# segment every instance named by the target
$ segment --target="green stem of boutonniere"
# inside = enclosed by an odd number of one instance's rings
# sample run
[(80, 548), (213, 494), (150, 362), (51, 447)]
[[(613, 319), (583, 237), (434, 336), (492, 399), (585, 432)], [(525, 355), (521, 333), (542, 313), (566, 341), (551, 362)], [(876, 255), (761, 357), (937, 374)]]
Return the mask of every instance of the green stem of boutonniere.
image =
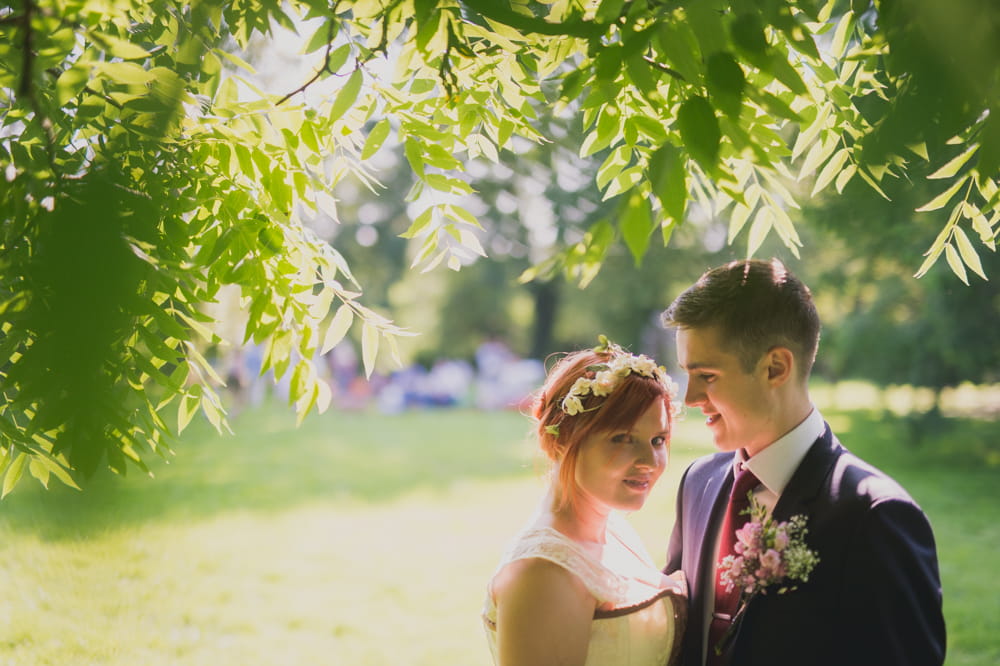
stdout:
[(717, 656), (721, 656), (724, 652), (728, 650), (737, 632), (745, 614), (749, 603), (760, 593), (756, 591), (748, 595), (743, 595), (738, 609), (720, 640), (714, 647), (714, 651)]

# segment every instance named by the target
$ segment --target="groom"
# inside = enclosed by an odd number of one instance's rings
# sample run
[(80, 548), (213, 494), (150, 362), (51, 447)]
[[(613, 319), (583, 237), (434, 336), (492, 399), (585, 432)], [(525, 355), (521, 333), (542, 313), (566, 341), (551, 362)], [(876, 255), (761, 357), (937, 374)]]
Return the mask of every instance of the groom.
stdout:
[[(710, 270), (673, 302), (663, 315), (664, 325), (677, 329), (678, 361), (689, 377), (685, 404), (702, 410), (719, 453), (696, 460), (686, 471), (679, 490), (676, 521), (669, 545), (667, 572), (683, 569), (690, 584), (691, 606), (681, 666), (728, 664), (735, 666), (938, 666), (943, 663), (946, 642), (941, 590), (934, 539), (926, 515), (897, 482), (845, 450), (810, 400), (807, 383), (818, 345), (820, 324), (809, 290), (777, 260), (735, 262)], [(746, 476), (751, 494), (780, 522), (801, 514), (807, 519), (806, 545), (820, 558), (805, 583), (781, 595), (773, 588), (749, 601), (741, 617), (736, 616), (737, 598), (725, 609), (727, 593), (717, 580), (717, 562), (732, 552), (732, 532), (721, 529), (731, 502), (739, 501), (740, 492), (732, 492), (735, 475)]]

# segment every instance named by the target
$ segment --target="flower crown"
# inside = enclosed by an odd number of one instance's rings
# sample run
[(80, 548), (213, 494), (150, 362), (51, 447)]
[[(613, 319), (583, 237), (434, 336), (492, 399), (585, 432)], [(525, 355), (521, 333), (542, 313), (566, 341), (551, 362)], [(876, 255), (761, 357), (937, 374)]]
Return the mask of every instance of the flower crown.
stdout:
[[(606, 363), (587, 367), (587, 375), (577, 379), (561, 402), (561, 410), (569, 416), (598, 409), (601, 405), (585, 409), (582, 403), (582, 398), (590, 394), (599, 397), (608, 396), (614, 391), (625, 377), (632, 373), (654, 379), (665, 387), (671, 400), (677, 395), (678, 387), (666, 373), (664, 368), (658, 365), (646, 355), (634, 355), (625, 351), (618, 345), (610, 342), (606, 336), (599, 335), (600, 344), (592, 350), (596, 353), (608, 353), (612, 358)], [(671, 406), (676, 414), (676, 405)]]

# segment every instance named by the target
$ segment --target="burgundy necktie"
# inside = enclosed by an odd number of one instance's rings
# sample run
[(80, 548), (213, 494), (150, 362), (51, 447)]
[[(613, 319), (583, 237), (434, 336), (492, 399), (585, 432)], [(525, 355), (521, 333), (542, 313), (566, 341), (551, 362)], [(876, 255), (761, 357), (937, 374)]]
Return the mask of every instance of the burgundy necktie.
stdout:
[[(760, 483), (753, 473), (745, 465), (735, 478), (719, 538), (719, 548), (716, 560), (717, 567), (726, 556), (735, 553), (736, 531), (749, 520), (749, 515), (743, 513), (749, 506), (748, 492)], [(706, 665), (713, 666), (724, 663), (721, 657), (716, 655), (715, 650), (736, 613), (741, 591), (737, 587), (728, 593), (720, 580), (720, 574), (717, 570), (715, 584), (715, 605), (709, 632)]]

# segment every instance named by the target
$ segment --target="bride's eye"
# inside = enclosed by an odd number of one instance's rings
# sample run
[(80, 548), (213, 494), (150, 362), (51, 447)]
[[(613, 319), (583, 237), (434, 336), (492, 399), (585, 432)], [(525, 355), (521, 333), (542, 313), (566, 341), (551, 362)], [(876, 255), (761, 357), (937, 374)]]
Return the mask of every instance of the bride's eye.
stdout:
[(611, 441), (615, 443), (622, 444), (626, 444), (631, 442), (633, 438), (630, 433), (619, 433), (612, 436)]
[(652, 439), (651, 442), (654, 447), (658, 447), (665, 446), (667, 442), (666, 437), (662, 436), (657, 436)]

